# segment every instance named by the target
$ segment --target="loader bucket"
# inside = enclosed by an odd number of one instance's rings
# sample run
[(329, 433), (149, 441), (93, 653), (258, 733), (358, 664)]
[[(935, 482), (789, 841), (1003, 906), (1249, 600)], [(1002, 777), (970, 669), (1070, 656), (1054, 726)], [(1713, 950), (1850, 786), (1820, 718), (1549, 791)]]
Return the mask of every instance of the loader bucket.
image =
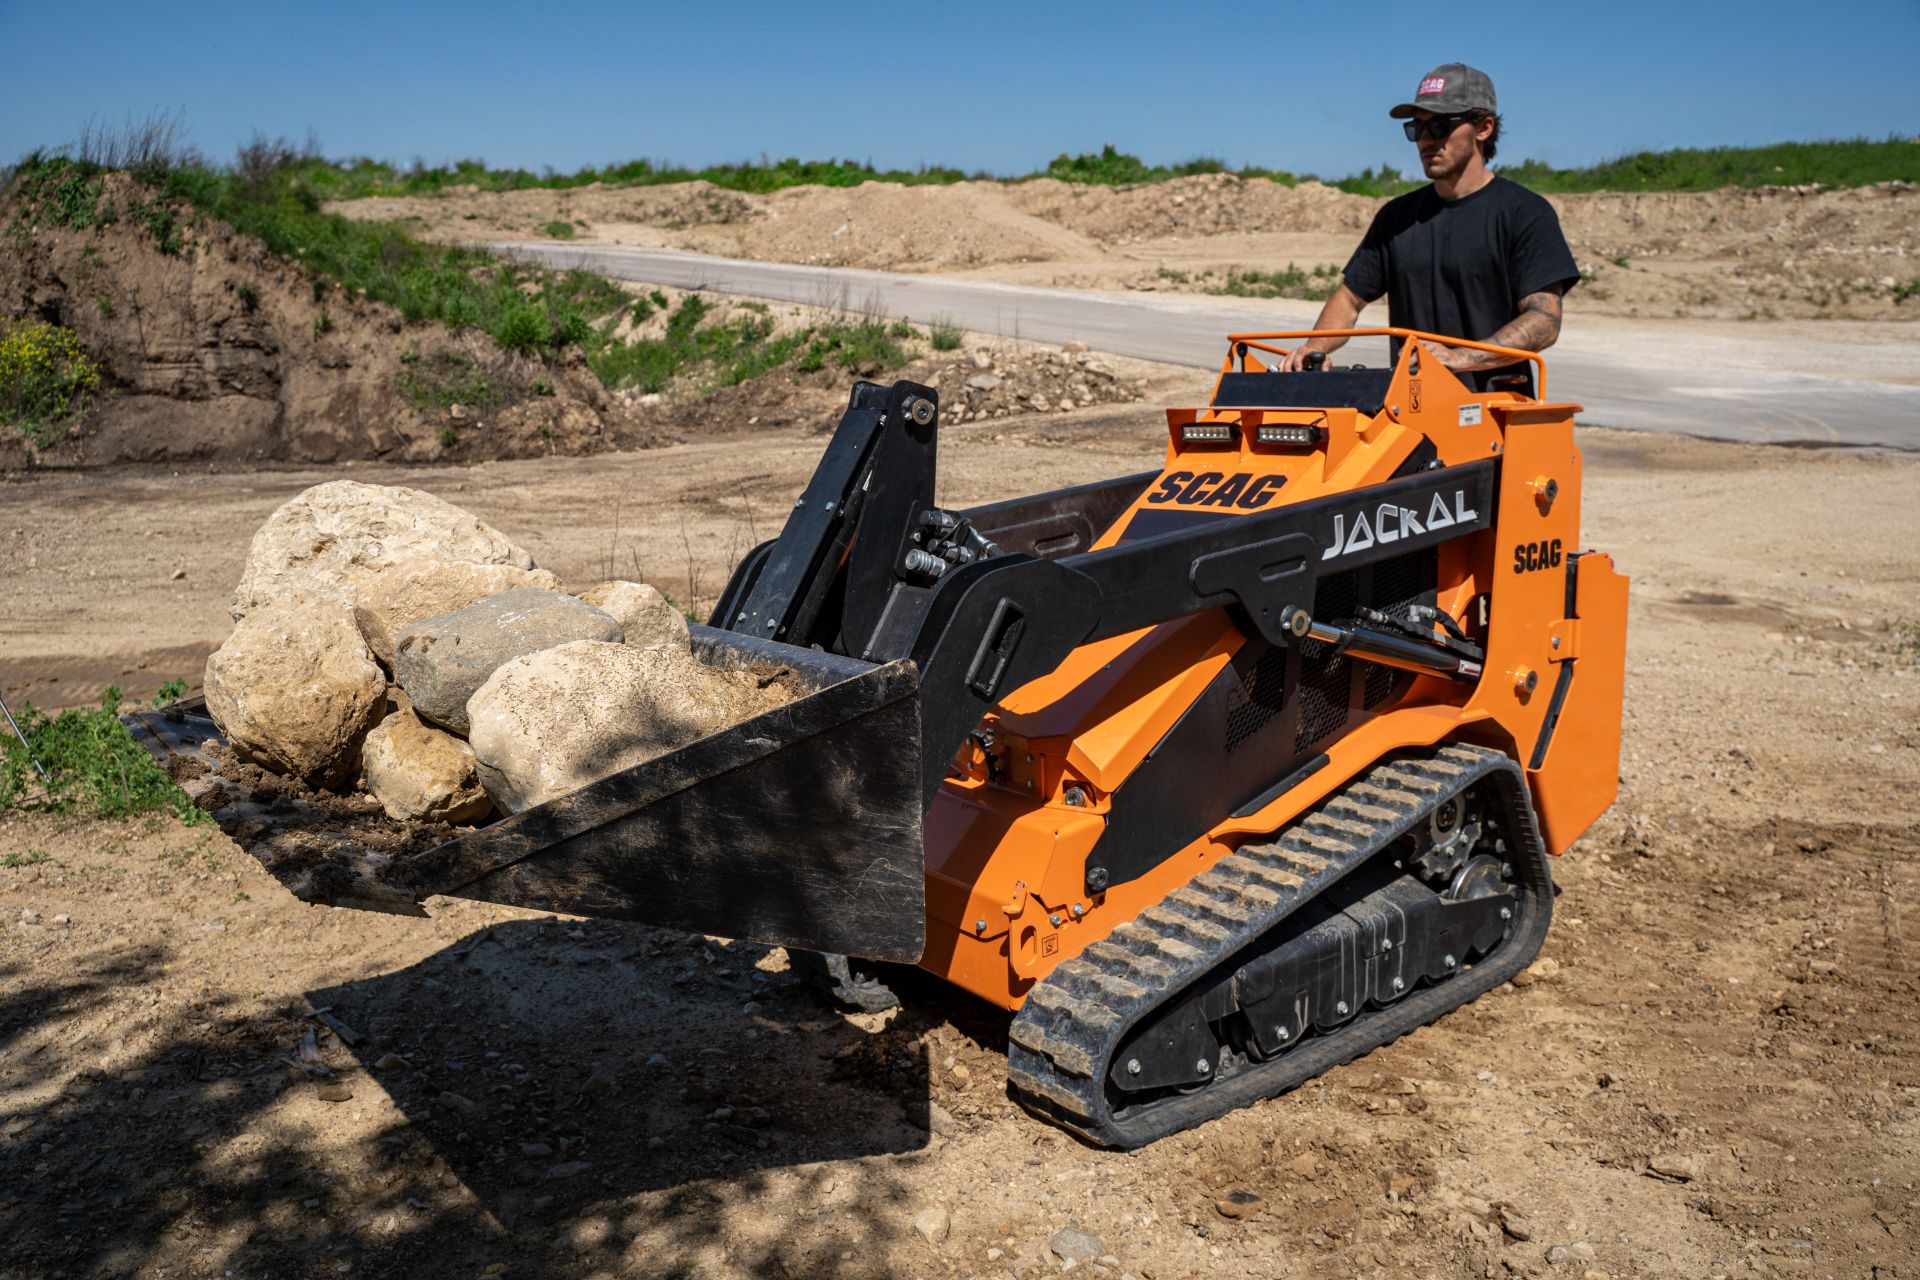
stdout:
[(783, 670), (809, 691), (796, 700), (662, 756), (448, 841), (409, 839), (375, 807), (343, 820), (340, 804), (269, 784), (218, 746), (218, 730), (199, 703), (128, 716), (134, 735), (243, 848), (298, 896), (310, 902), (416, 914), (432, 896), (447, 895), (889, 961), (918, 961), (925, 935), (920, 709), (917, 672), (907, 661), (880, 665), (695, 625), (694, 652), (701, 661), (770, 673)]

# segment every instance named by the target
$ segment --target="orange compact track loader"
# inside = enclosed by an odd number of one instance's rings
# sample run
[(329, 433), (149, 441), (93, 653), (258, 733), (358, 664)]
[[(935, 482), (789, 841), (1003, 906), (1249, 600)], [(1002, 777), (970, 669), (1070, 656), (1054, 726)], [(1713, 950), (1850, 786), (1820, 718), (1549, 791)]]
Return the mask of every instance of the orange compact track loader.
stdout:
[[(964, 511), (935, 505), (936, 391), (862, 383), (780, 536), (748, 553), (694, 644), (702, 661), (782, 672), (809, 692), (781, 708), (431, 849), (400, 855), (340, 840), (316, 854), (297, 802), (223, 799), (216, 817), (286, 884), (309, 901), (406, 912), (441, 893), (785, 945), (855, 1002), (890, 999), (862, 961), (912, 962), (1011, 1013), (1009, 1087), (1024, 1106), (1096, 1143), (1129, 1148), (1285, 1090), (1430, 1021), (1506, 980), (1534, 958), (1550, 923), (1550, 866), (1616, 795), (1628, 583), (1604, 553), (1580, 550), (1581, 463), (1570, 404), (1546, 403), (1539, 356), (1396, 329), (1366, 329), (1394, 340), (1391, 368), (1271, 369), (1290, 333), (1233, 335), (1208, 406), (1167, 411), (1169, 447), (1156, 470)], [(157, 755), (199, 754), (217, 732), (200, 708), (137, 715), (135, 729)], [(1473, 392), (1435, 358), (1433, 343), (1498, 351), (1524, 370)], [(216, 767), (194, 790), (221, 792)]]

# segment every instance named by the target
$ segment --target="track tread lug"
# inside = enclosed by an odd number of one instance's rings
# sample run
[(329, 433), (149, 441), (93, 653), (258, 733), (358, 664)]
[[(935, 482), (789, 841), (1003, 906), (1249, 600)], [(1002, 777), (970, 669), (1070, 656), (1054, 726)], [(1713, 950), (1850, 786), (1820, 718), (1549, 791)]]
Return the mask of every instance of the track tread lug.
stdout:
[[(1216, 1092), (1226, 1079), (1199, 1093), (1161, 1098), (1142, 1112), (1112, 1113), (1104, 1076), (1110, 1057), (1140, 1019), (1397, 838), (1442, 798), (1503, 769), (1500, 781), (1526, 846), (1533, 910), (1519, 961), (1496, 959), (1481, 977), (1491, 986), (1536, 952), (1552, 906), (1543, 853), (1517, 761), (1490, 749), (1447, 745), (1426, 756), (1374, 765), (1278, 836), (1242, 847), (1057, 968), (1032, 990), (1009, 1032), (1008, 1080), (1015, 1096), (1032, 1110), (1099, 1144), (1132, 1147), (1211, 1117), (1218, 1111), (1289, 1088), (1286, 1056), (1246, 1069), (1238, 1080), (1278, 1078), (1281, 1084), (1257, 1083), (1251, 1095)], [(1333, 1061), (1318, 1062), (1315, 1073), (1389, 1043), (1478, 993), (1451, 1003), (1394, 1002), (1326, 1033)]]

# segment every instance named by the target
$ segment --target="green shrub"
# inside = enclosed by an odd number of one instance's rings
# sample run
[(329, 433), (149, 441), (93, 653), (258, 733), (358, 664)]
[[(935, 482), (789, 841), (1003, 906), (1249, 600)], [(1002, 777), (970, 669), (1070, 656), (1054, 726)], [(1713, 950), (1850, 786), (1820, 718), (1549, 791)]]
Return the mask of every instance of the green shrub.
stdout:
[(246, 310), (251, 311), (257, 308), (259, 301), (259, 291), (257, 285), (250, 281), (239, 281), (234, 287), (234, 291), (237, 298)]
[(522, 398), (511, 385), (503, 385), (479, 367), (472, 357), (463, 352), (451, 352), (422, 359), (417, 357), (401, 372), (396, 385), (402, 396), (424, 413), (430, 414), (447, 410), (457, 403), (486, 415)]
[[(17, 719), (27, 745), (11, 739), (0, 740), (0, 811), (11, 809), (116, 818), (157, 810), (171, 813), (191, 824), (209, 820), (135, 741), (118, 717), (122, 700), (119, 688), (110, 686), (103, 693), (99, 710), (71, 709), (49, 716), (28, 703), (19, 709)], [(182, 681), (164, 687), (151, 705), (158, 707), (176, 699), (185, 688)], [(34, 761), (48, 771), (43, 782)]]
[(549, 339), (550, 326), (546, 312), (529, 301), (504, 308), (493, 326), (492, 336), (504, 350), (530, 353), (539, 350)]
[(942, 315), (934, 318), (929, 328), (931, 345), (935, 351), (949, 351), (958, 349), (962, 344), (964, 335), (963, 330), (954, 324), (950, 316)]
[(23, 232), (31, 223), (41, 221), (57, 226), (80, 230), (112, 222), (112, 209), (100, 205), (104, 182), (99, 169), (38, 150), (21, 161), (13, 176), (14, 190), (6, 193), (17, 203), (15, 229)]
[(1106, 144), (1098, 154), (1058, 155), (1047, 167), (1046, 176), (1068, 182), (1107, 185), (1130, 184), (1149, 181), (1154, 172), (1136, 156), (1120, 152), (1111, 144)]
[[(1100, 152), (1077, 155), (1060, 154), (1049, 164), (1044, 176), (1075, 183), (1103, 185), (1124, 185), (1164, 181), (1174, 178), (1203, 174), (1234, 172), (1222, 161), (1209, 157), (1201, 157), (1173, 166), (1149, 166), (1136, 156), (1119, 151), (1111, 144), (1105, 144)], [(1248, 171), (1269, 177), (1274, 175), (1272, 171)], [(1291, 175), (1279, 175), (1290, 180)]]
[(1389, 198), (1411, 191), (1424, 184), (1424, 180), (1408, 180), (1392, 164), (1383, 164), (1374, 169), (1364, 169), (1357, 174), (1331, 181), (1329, 185), (1348, 193), (1378, 198)]
[(1757, 147), (1729, 147), (1632, 153), (1586, 168), (1561, 170), (1534, 160), (1501, 168), (1500, 173), (1535, 190), (1550, 193), (1705, 190), (1722, 188), (1818, 184), (1831, 187), (1856, 187), (1892, 181), (1920, 182), (1920, 143), (1906, 136), (1878, 141), (1860, 139), (1781, 143)]
[(165, 203), (136, 198), (128, 202), (128, 211), (134, 220), (147, 228), (161, 254), (176, 255), (183, 247), (175, 211)]
[(1223, 283), (1204, 285), (1204, 291), (1212, 294), (1264, 298), (1283, 298), (1322, 300), (1332, 295), (1342, 282), (1343, 274), (1339, 267), (1323, 264), (1304, 271), (1291, 262), (1284, 270), (1265, 272), (1254, 270), (1228, 269)]
[(572, 223), (561, 220), (555, 220), (547, 222), (542, 229), (547, 236), (558, 239), (573, 239), (575, 234), (575, 229)]
[(61, 424), (81, 407), (100, 382), (98, 366), (85, 354), (73, 330), (41, 322), (24, 320), (0, 323), (0, 422), (14, 424), (40, 448), (50, 445), (65, 435)]
[(910, 358), (883, 324), (875, 320), (824, 326), (811, 332), (796, 367), (803, 371), (816, 371), (831, 363), (847, 369), (873, 367), (881, 369), (897, 367), (906, 363)]

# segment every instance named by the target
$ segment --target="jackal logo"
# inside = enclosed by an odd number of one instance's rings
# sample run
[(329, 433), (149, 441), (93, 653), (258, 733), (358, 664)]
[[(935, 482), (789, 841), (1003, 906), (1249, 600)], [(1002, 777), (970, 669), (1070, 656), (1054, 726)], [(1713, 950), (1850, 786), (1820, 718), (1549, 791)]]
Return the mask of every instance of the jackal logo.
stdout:
[(1455, 489), (1450, 506), (1444, 493), (1435, 493), (1424, 515), (1415, 509), (1395, 503), (1382, 503), (1371, 509), (1364, 508), (1351, 513), (1335, 512), (1332, 542), (1321, 554), (1324, 561), (1432, 531), (1477, 521), (1479, 512), (1467, 504), (1464, 490)]

